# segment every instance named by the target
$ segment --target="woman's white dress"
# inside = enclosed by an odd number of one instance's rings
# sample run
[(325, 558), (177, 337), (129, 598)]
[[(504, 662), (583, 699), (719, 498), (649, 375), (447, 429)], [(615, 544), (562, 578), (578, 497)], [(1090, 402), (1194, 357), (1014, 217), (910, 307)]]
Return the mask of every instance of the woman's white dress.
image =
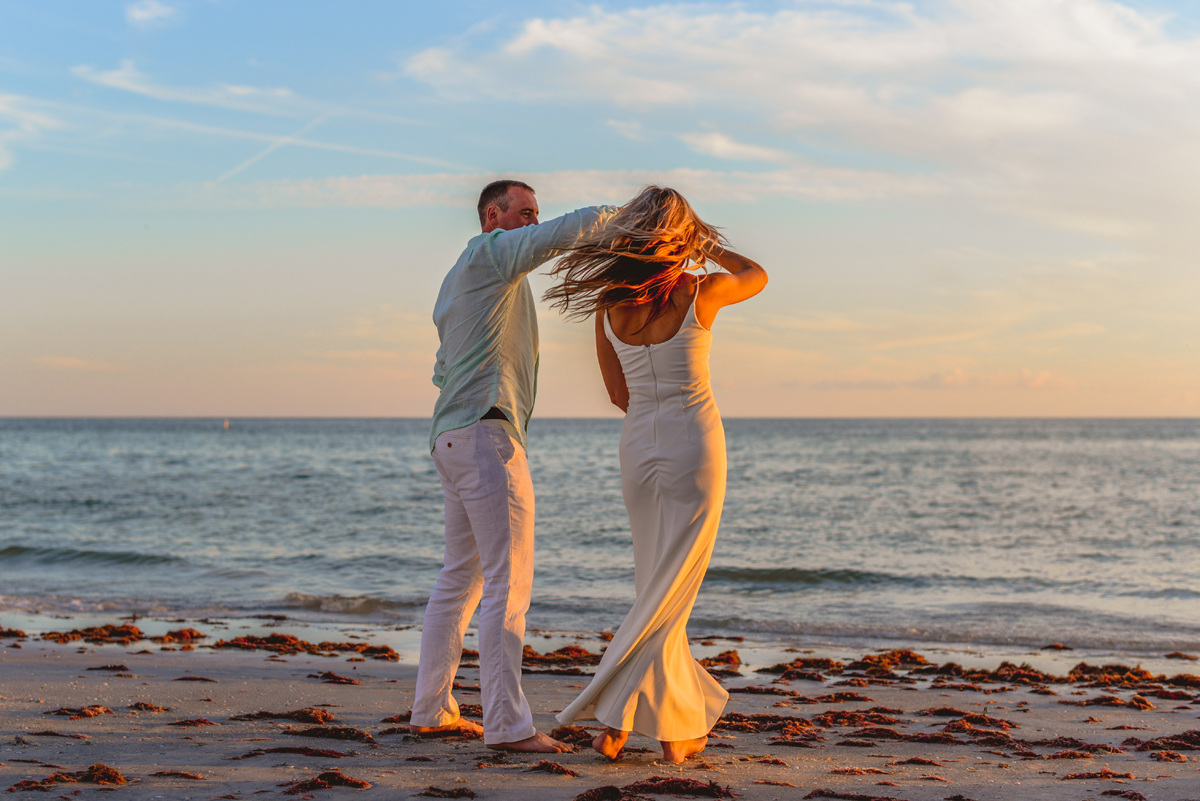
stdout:
[(636, 601), (608, 647), (589, 686), (556, 718), (562, 723), (593, 718), (613, 729), (631, 731), (662, 741), (681, 741), (705, 736), (719, 718), (729, 694), (691, 657), (685, 628), (710, 560), (720, 519), (726, 483), (726, 451), (723, 427), (711, 390), (709, 364), (711, 332), (696, 321), (694, 299), (677, 334), (664, 344), (630, 346), (616, 338), (605, 313), (604, 331), (618, 353), (630, 396), (619, 445), (623, 494), (630, 520), (635, 562)]

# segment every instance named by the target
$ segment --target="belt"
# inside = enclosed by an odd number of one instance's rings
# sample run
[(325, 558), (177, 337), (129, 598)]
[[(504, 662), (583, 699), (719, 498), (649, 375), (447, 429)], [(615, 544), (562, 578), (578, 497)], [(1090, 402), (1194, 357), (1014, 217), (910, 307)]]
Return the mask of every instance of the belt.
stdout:
[(494, 419), (507, 420), (507, 416), (500, 410), (496, 407), (492, 407), (479, 419), (484, 420), (490, 420)]

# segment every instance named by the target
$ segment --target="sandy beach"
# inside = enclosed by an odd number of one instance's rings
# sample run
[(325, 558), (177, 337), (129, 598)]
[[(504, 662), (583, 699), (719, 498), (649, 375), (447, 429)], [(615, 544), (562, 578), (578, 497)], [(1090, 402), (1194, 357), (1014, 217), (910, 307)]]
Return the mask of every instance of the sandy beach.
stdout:
[[(84, 799), (112, 791), (131, 799), (247, 799), (260, 794), (315, 798), (471, 797), (505, 799), (603, 799), (676, 796), (691, 797), (894, 799), (1170, 799), (1200, 798), (1200, 725), (1194, 703), (1200, 691), (1193, 663), (1180, 654), (1178, 674), (1154, 676), (1127, 666), (1085, 667), (1069, 680), (1011, 666), (975, 674), (907, 652), (868, 654), (855, 663), (797, 651), (789, 662), (756, 667), (736, 657), (738, 643), (697, 642), (697, 653), (720, 653), (709, 664), (734, 694), (704, 753), (679, 766), (660, 761), (657, 744), (634, 735), (625, 758), (611, 764), (586, 747), (544, 762), (540, 756), (501, 754), (473, 739), (417, 739), (405, 732), (416, 669), (411, 659), (366, 641), (313, 644), (284, 634), (268, 640), (222, 641), (216, 636), (102, 644), (8, 635), (0, 652), (0, 784), (9, 792), (31, 791)], [(539, 729), (557, 729), (553, 716), (580, 688), (603, 640), (580, 636), (578, 644), (530, 655), (525, 685)], [(461, 705), (478, 704), (478, 673), (468, 651), (459, 677)]]

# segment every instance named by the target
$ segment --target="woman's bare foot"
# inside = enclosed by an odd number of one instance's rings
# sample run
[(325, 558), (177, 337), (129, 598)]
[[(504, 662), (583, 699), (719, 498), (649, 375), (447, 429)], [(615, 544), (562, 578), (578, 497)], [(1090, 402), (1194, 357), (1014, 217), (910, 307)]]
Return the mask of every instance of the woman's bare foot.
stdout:
[(569, 753), (575, 750), (573, 746), (554, 739), (540, 732), (536, 732), (533, 736), (519, 741), (487, 745), (488, 748), (504, 751), (541, 753)]
[(453, 732), (461, 732), (465, 734), (482, 736), (484, 731), (481, 725), (461, 717), (452, 723), (443, 726), (433, 727), (410, 726), (410, 731), (417, 735), (438, 735)]
[(664, 760), (677, 764), (681, 763), (692, 755), (702, 752), (706, 746), (708, 738), (706, 735), (700, 738), (689, 740), (673, 742), (660, 741), (663, 751)]
[(625, 744), (630, 733), (609, 727), (592, 741), (592, 748), (610, 760), (617, 760), (622, 756)]

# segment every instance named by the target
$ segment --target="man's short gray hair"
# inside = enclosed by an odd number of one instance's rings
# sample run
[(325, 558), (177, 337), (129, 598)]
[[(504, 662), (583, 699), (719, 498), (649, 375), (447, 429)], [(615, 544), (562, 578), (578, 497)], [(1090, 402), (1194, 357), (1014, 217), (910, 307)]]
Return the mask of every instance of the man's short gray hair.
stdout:
[(490, 183), (482, 190), (477, 207), (481, 227), (486, 225), (486, 211), (489, 205), (495, 205), (503, 212), (507, 212), (509, 205), (509, 199), (508, 192), (511, 187), (520, 187), (534, 194), (536, 190), (522, 181), (511, 179), (502, 179)]

